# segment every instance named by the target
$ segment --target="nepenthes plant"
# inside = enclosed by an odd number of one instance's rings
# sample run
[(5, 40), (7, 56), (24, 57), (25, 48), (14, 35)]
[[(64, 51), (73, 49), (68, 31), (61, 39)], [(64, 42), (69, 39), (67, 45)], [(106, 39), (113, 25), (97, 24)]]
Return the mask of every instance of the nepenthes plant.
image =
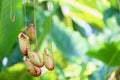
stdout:
[[(46, 47), (43, 52), (44, 53), (39, 54), (38, 49), (38, 40), (36, 32), (37, 31), (36, 28), (37, 30), (36, 25), (36, 12), (35, 8), (36, 10), (35, 6), (36, 6), (35, 4), (36, 0), (32, 0), (31, 3), (32, 4), (34, 9), (33, 8), (34, 15), (33, 13), (34, 18), (33, 23), (29, 24), (29, 26), (27, 26), (26, 19), (26, 0), (24, 0), (24, 12), (25, 20), (24, 18), (25, 22), (24, 21), (25, 25), (25, 28), (23, 28), (18, 36), (19, 44), (20, 49), (24, 56), (23, 59), (25, 63), (27, 71), (33, 76), (35, 77), (39, 76), (42, 72), (41, 68), (44, 66), (49, 70), (52, 71), (54, 68), (54, 59), (52, 53), (51, 55), (52, 50), (52, 35), (50, 31), (51, 44), (50, 44), (51, 46), (49, 47)], [(35, 45), (34, 50), (31, 49), (31, 42), (33, 42), (32, 45)], [(12, 22), (14, 22), (13, 19)], [(11, 13), (10, 15), (12, 15)], [(49, 44), (47, 45), (49, 46)], [(12, 2), (11, 3), (12, 5)], [(12, 10), (11, 11), (12, 13)]]

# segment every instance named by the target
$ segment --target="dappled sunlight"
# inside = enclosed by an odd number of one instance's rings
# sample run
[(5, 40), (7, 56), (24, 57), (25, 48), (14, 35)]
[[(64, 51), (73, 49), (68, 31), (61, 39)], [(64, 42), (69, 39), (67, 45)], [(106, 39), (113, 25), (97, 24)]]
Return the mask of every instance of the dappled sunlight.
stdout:
[(120, 0), (8, 0), (1, 0), (0, 5), (0, 80), (119, 80), (120, 78)]

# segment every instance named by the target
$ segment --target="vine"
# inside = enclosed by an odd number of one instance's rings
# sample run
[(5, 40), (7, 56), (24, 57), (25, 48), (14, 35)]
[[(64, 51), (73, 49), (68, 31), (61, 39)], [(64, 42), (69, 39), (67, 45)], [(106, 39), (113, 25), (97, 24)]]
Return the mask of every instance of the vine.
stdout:
[(10, 0), (10, 18), (11, 22), (14, 22), (15, 20), (15, 16), (13, 16), (13, 9), (12, 4), (13, 6), (12, 1), (13, 0)]
[[(34, 0), (30, 2), (33, 4), (34, 15), (33, 13), (34, 17), (33, 24), (31, 24), (26, 28), (21, 30), (22, 32), (18, 35), (19, 41), (19, 46), (21, 51), (24, 56), (24, 58), (23, 59), (26, 66), (27, 70), (32, 76), (36, 77), (40, 76), (42, 71), (41, 68), (44, 66), (49, 70), (51, 71), (54, 70), (54, 62), (53, 55), (51, 55), (52, 51), (52, 29), (51, 25), (52, 27), (52, 21), (51, 23), (52, 17), (50, 19), (50, 48), (48, 47), (44, 49), (43, 54), (39, 54), (38, 51), (38, 46), (37, 35), (36, 28), (37, 30), (36, 25), (36, 11), (35, 0)], [(26, 0), (24, 0), (24, 8), (25, 24), (25, 28), (27, 25), (26, 20), (27, 22), (26, 15)], [(35, 49), (32, 50), (31, 47), (31, 42), (32, 42), (35, 41)]]

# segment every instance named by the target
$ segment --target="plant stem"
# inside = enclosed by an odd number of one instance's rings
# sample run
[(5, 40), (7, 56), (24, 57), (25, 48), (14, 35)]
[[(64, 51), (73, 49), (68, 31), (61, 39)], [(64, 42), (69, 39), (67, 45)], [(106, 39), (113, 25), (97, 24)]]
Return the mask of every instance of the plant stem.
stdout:
[(38, 43), (37, 38), (37, 34), (36, 21), (36, 15), (35, 4), (35, 0), (34, 1), (33, 5), (34, 9), (34, 24), (36, 31), (36, 42), (35, 40), (36, 44), (36, 48), (35, 50), (37, 53), (38, 49)]
[(118, 2), (119, 10), (119, 14), (120, 12), (120, 4), (119, 6), (120, 1), (118, 0), (117, 0)]
[(25, 28), (27, 26), (27, 22), (26, 15), (26, 0), (24, 0), (24, 15), (25, 19), (24, 17)]

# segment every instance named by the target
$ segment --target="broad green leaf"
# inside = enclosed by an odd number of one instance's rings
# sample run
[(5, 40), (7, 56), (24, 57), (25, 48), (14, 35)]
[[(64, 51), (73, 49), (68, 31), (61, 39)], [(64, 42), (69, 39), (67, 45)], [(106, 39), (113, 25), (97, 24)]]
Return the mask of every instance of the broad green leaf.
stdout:
[(10, 6), (10, 2), (7, 0), (2, 0), (1, 7), (2, 5), (1, 10), (1, 14), (0, 18), (1, 16), (0, 21), (1, 21), (0, 30), (0, 54), (1, 52), (0, 59), (0, 67), (1, 65), (1, 64), (3, 57), (10, 55), (12, 51), (12, 49), (14, 46), (17, 40), (19, 32), (20, 32), (20, 28), (23, 27), (23, 19), (22, 8), (22, 4), (21, 0), (13, 0), (13, 2), (14, 2), (12, 6), (13, 8), (13, 15), (15, 15), (15, 22), (11, 22), (10, 19), (10, 15), (9, 17), (10, 9), (9, 11)]
[(0, 13), (1, 11), (1, 6), (2, 0), (1, 0), (0, 7)]
[(77, 1), (71, 0), (61, 0), (61, 6), (65, 5), (69, 6), (70, 10), (70, 16), (73, 17), (74, 16), (82, 19), (86, 21), (90, 24), (98, 29), (103, 29), (104, 27), (105, 26), (103, 20), (102, 22), (103, 17), (102, 13), (98, 11), (98, 10), (93, 8), (80, 3), (77, 3)]
[(98, 49), (90, 49), (87, 53), (88, 56), (93, 57), (102, 61), (109, 66), (119, 66), (120, 64), (120, 57), (119, 59), (120, 53), (119, 55), (120, 51), (120, 50), (118, 46), (120, 45), (120, 42), (115, 42), (117, 43), (113, 42), (111, 43), (107, 44), (109, 43), (105, 44), (103, 45), (105, 46), (102, 46)]

